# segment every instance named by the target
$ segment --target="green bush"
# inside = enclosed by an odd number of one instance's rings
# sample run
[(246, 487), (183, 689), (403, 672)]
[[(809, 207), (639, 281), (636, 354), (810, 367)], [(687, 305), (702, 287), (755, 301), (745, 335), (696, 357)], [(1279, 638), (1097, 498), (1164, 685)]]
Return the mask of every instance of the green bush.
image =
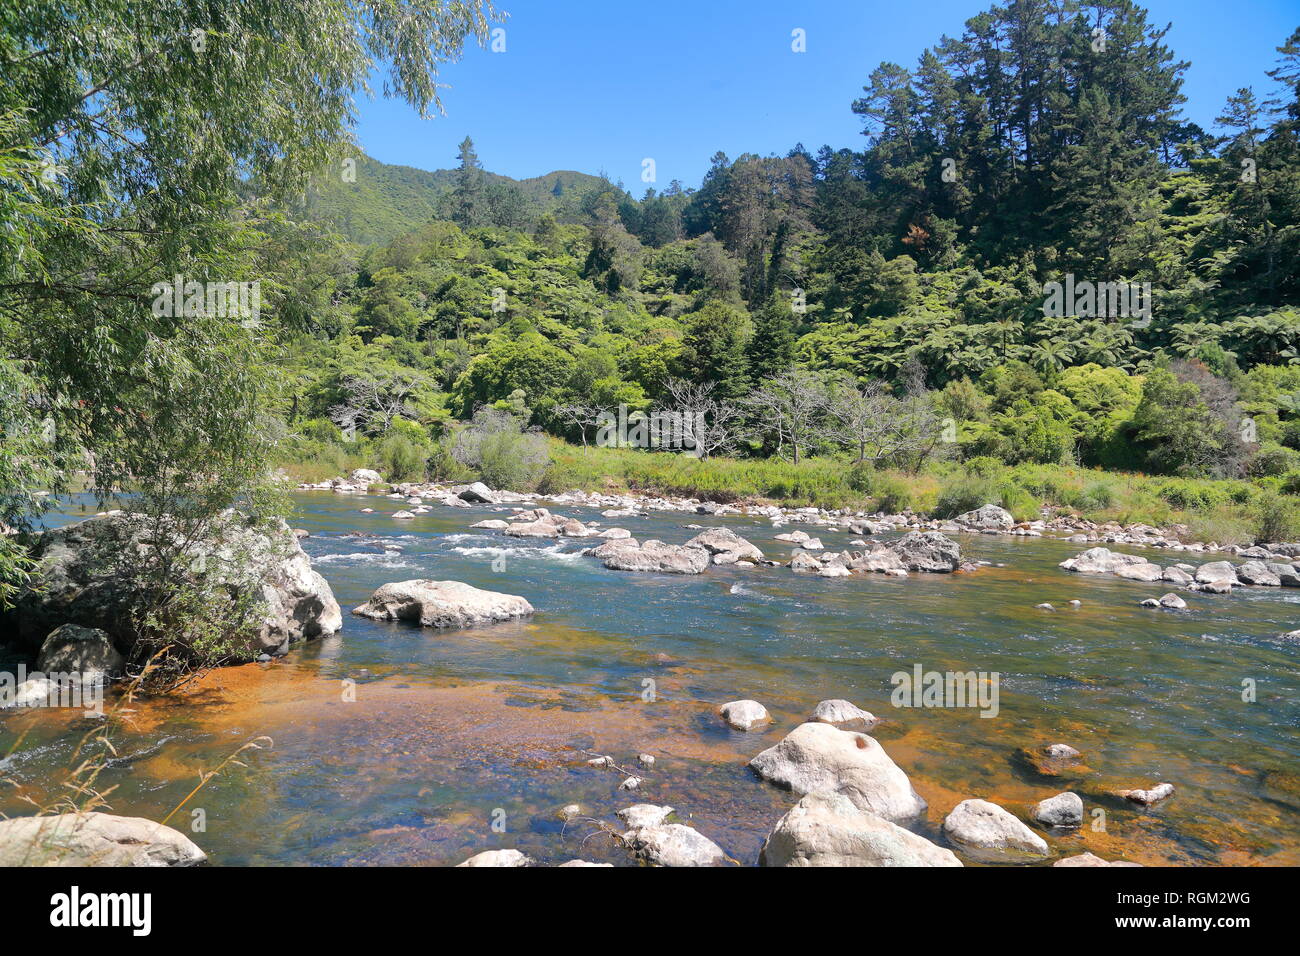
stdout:
[(997, 484), (989, 478), (971, 477), (964, 477), (941, 487), (933, 513), (935, 518), (948, 519), (988, 504), (1000, 501), (1002, 497), (1001, 492)]
[(1294, 501), (1273, 491), (1267, 491), (1260, 494), (1255, 506), (1255, 542), (1262, 544), (1295, 541), (1300, 524)]
[(477, 471), (480, 479), (491, 488), (523, 492), (535, 490), (549, 463), (546, 439), (539, 434), (499, 431), (483, 437), (478, 447)]

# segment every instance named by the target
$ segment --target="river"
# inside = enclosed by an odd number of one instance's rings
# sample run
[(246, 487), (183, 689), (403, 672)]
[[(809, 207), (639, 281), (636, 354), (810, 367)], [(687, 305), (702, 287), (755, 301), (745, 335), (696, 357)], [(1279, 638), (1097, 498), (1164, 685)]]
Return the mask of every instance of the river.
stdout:
[[(614, 823), (614, 810), (638, 801), (669, 805), (740, 863), (756, 863), (764, 836), (795, 799), (755, 777), (745, 762), (795, 727), (822, 698), (846, 698), (884, 719), (874, 733), (931, 806), (914, 830), (939, 841), (942, 818), (961, 799), (981, 796), (1025, 816), (1033, 802), (1070, 788), (1085, 798), (1085, 825), (1071, 835), (1046, 835), (1055, 857), (1083, 851), (1150, 864), (1300, 864), (1300, 645), (1277, 638), (1300, 625), (1300, 590), (1251, 588), (1223, 596), (1188, 593), (1185, 613), (1137, 606), (1168, 587), (1064, 572), (1056, 564), (1082, 548), (1053, 539), (960, 535), (966, 555), (992, 564), (972, 574), (821, 579), (780, 568), (712, 568), (699, 577), (616, 572), (576, 553), (591, 540), (519, 540), (467, 528), (502, 509), (441, 507), (405, 522), (388, 516), (403, 505), (385, 498), (302, 492), (293, 524), (312, 533), (302, 543), (345, 611), (341, 634), (297, 648), (286, 659), (214, 671), (177, 700), (137, 701), (116, 742), (119, 756), (100, 778), (113, 812), (162, 820), (209, 771), (247, 740), (266, 734), (274, 743), (222, 769), (173, 820), (220, 865), (454, 864), (484, 849), (515, 846), (543, 864), (580, 858), (626, 865), (630, 858), (590, 820), (559, 821), (557, 808), (577, 802), (591, 818)], [(526, 597), (538, 611), (532, 619), (480, 629), (441, 631), (370, 621), (347, 613), (383, 583), (413, 578), (450, 579)], [(52, 799), (87, 722), (73, 712), (42, 709), (0, 716), (0, 791), (0, 811), (16, 816)], [(975, 708), (897, 708), (891, 704), (893, 673), (922, 669), (997, 674), (998, 713), (986, 718)], [(553, 510), (678, 544), (696, 533), (685, 524), (727, 525), (776, 558), (790, 554), (767, 520), (670, 514), (604, 520), (587, 508)], [(1084, 767), (1059, 780), (1042, 776), (1017, 752), (1059, 740), (1084, 751)], [(742, 697), (761, 701), (775, 719), (763, 732), (732, 732), (715, 713), (718, 705)], [(623, 774), (585, 764), (594, 752), (634, 769), (640, 752), (657, 758), (635, 795), (618, 789)], [(1174, 782), (1176, 795), (1148, 810), (1124, 804), (1108, 791)], [(88, 502), (74, 497), (48, 516), (50, 525), (86, 517)], [(844, 548), (853, 535), (809, 528), (830, 548)], [(1172, 554), (1118, 548), (1173, 564)], [(1255, 700), (1243, 701), (1243, 681), (1253, 681)]]

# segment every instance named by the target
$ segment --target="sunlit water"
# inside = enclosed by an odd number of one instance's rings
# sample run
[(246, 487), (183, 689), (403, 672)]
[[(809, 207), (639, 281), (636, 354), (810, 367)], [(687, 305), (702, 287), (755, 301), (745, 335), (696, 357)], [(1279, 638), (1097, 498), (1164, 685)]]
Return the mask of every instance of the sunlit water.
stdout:
[[(745, 762), (794, 727), (821, 698), (845, 697), (885, 719), (875, 733), (931, 806), (916, 830), (936, 840), (946, 811), (965, 797), (991, 798), (1025, 817), (1031, 803), (1069, 788), (1085, 797), (1085, 826), (1073, 835), (1045, 835), (1056, 856), (1085, 851), (1152, 864), (1300, 864), (1300, 646), (1277, 638), (1300, 625), (1300, 590), (1250, 588), (1228, 596), (1187, 594), (1188, 612), (1156, 611), (1137, 606), (1167, 587), (1063, 572), (1056, 565), (1081, 547), (1049, 539), (961, 536), (967, 554), (993, 563), (974, 574), (823, 579), (778, 568), (712, 568), (700, 577), (616, 572), (576, 553), (592, 540), (517, 540), (467, 527), (504, 509), (441, 507), (405, 522), (388, 516), (403, 505), (385, 498), (302, 493), (294, 524), (312, 532), (303, 544), (346, 612), (342, 634), (296, 649), (284, 660), (217, 671), (179, 700), (136, 703), (131, 727), (118, 734), (119, 757), (99, 780), (115, 813), (163, 819), (210, 770), (247, 740), (266, 734), (275, 743), (222, 770), (170, 823), (189, 832), (200, 809), (206, 828), (191, 834), (217, 864), (451, 864), (485, 848), (518, 847), (540, 862), (631, 860), (590, 820), (560, 824), (555, 810), (570, 802), (612, 824), (614, 810), (635, 802), (668, 803), (741, 863), (755, 863), (765, 834), (796, 798), (757, 779)], [(414, 578), (453, 579), (526, 597), (538, 611), (527, 621), (452, 632), (373, 622), (347, 614), (383, 583)], [(87, 722), (72, 712), (41, 710), (0, 716), (0, 779), (0, 810), (15, 816), (54, 798)], [(986, 719), (975, 709), (902, 709), (891, 706), (892, 674), (919, 664), (929, 670), (999, 674), (999, 713)], [(776, 558), (790, 554), (767, 521), (674, 514), (605, 520), (586, 508), (554, 509), (678, 544), (696, 533), (685, 524), (728, 525)], [(1017, 752), (1059, 740), (1084, 750), (1085, 766), (1058, 779), (1041, 776)], [(760, 700), (775, 720), (764, 732), (731, 732), (716, 715), (717, 705), (740, 697)], [(643, 751), (658, 758), (635, 795), (618, 789), (623, 773), (587, 767), (591, 754), (608, 754), (629, 770)], [(1107, 792), (1168, 780), (1176, 796), (1147, 811), (1126, 805)], [(845, 548), (853, 535), (813, 530), (829, 548)], [(87, 516), (76, 500), (49, 520), (58, 524)], [(1254, 703), (1242, 699), (1246, 679), (1257, 687)], [(345, 700), (345, 678), (356, 682), (355, 702)]]

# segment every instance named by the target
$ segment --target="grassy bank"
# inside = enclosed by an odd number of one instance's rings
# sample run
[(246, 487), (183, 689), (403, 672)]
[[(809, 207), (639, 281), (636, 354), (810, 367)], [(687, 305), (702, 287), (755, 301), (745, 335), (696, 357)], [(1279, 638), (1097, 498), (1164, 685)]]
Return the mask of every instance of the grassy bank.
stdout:
[[(1058, 465), (1007, 465), (989, 458), (931, 464), (917, 475), (820, 457), (796, 464), (778, 459), (696, 459), (677, 454), (595, 447), (583, 448), (551, 440), (549, 466), (534, 489), (551, 494), (573, 489), (611, 493), (624, 491), (700, 498), (721, 502), (769, 502), (791, 507), (847, 508), (896, 513), (907, 509), (947, 518), (989, 502), (999, 503), (1020, 520), (1038, 518), (1045, 507), (1053, 514), (1070, 514), (1100, 522), (1145, 523), (1161, 527), (1183, 526), (1185, 539), (1240, 544), (1260, 540), (1293, 540), (1300, 532), (1296, 517), (1296, 500), (1274, 481), (1214, 480), (1151, 476)], [(363, 447), (329, 446), (299, 460), (285, 460), (281, 466), (296, 480), (317, 481), (344, 474), (356, 467), (376, 467), (387, 476), (386, 468)], [(470, 479), (475, 475), (429, 474), (430, 478)]]

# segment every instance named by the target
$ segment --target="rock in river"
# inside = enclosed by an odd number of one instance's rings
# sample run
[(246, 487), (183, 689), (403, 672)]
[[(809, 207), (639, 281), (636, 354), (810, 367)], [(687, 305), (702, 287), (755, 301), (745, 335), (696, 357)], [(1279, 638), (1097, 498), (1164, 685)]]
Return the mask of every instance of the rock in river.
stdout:
[(1131, 555), (1113, 552), (1103, 547), (1094, 547), (1060, 563), (1060, 568), (1082, 574), (1114, 574), (1121, 568), (1133, 565), (1144, 565), (1150, 563), (1144, 558)]
[(708, 867), (725, 865), (728, 861), (726, 854), (718, 845), (691, 827), (680, 824), (660, 824), (630, 829), (622, 838), (638, 857), (653, 865), (671, 867)]
[(529, 865), (530, 859), (521, 852), (513, 849), (483, 851), (456, 865), (459, 867), (523, 867)]
[(843, 730), (858, 731), (869, 731), (878, 723), (878, 719), (870, 713), (843, 699), (831, 699), (818, 702), (809, 719), (811, 721), (829, 724)]
[(54, 629), (69, 623), (107, 632), (118, 652), (129, 658), (138, 636), (131, 623), (142, 608), (145, 583), (135, 576), (163, 540), (185, 554), (185, 576), (217, 591), (252, 600), (253, 610), (241, 639), (241, 653), (250, 661), (263, 652), (286, 650), (290, 644), (338, 631), (343, 619), (328, 583), (315, 570), (289, 526), (282, 521), (261, 526), (232, 511), (223, 514), (198, 538), (167, 517), (155, 520), (118, 511), (44, 532), (35, 543), (32, 556), (40, 562), (39, 569), (8, 611), (0, 613), (0, 640), (15, 639), (19, 649), (34, 654)]
[(987, 504), (979, 508), (957, 516), (954, 520), (960, 525), (978, 529), (1008, 530), (1015, 524), (1012, 514), (996, 504)]
[(1171, 783), (1161, 783), (1149, 789), (1122, 789), (1115, 792), (1117, 796), (1145, 806), (1150, 806), (1167, 798), (1173, 794), (1175, 789)]
[(771, 717), (763, 705), (753, 700), (746, 699), (726, 703), (719, 708), (718, 712), (730, 727), (737, 730), (748, 731), (765, 725), (771, 721)]
[(522, 597), (483, 590), (456, 581), (410, 580), (386, 584), (377, 589), (367, 603), (354, 609), (354, 614), (377, 620), (401, 620), (431, 627), (468, 627), (505, 621), (534, 614), (533, 606)]
[(593, 551), (594, 555), (601, 558), (607, 569), (631, 571), (650, 571), (686, 574), (699, 574), (706, 570), (711, 560), (710, 553), (702, 548), (670, 545), (656, 539), (650, 539), (639, 545), (635, 538), (610, 540)]
[(772, 867), (907, 866), (962, 866), (953, 852), (874, 814), (860, 809), (841, 793), (815, 792), (806, 795), (778, 822), (763, 844), (759, 865)]
[(959, 803), (945, 819), (943, 829), (948, 839), (972, 857), (983, 862), (1013, 862), (1045, 857), (1050, 853), (1047, 844), (1025, 824), (1000, 806), (981, 799), (969, 799)]
[(893, 822), (912, 820), (925, 812), (927, 804), (913, 788), (907, 776), (889, 757), (882, 746), (868, 735), (841, 730), (826, 723), (809, 722), (799, 726), (777, 744), (754, 757), (749, 764), (764, 779), (802, 795), (817, 791), (841, 792), (856, 806)]
[(1083, 800), (1076, 794), (1068, 791), (1039, 802), (1034, 808), (1031, 815), (1037, 821), (1047, 826), (1056, 827), (1077, 827), (1081, 825), (1083, 817)]
[(1124, 861), (1107, 861), (1088, 852), (1058, 860), (1052, 867), (1140, 867), (1141, 864)]
[(714, 564), (733, 564), (739, 560), (760, 561), (763, 557), (763, 552), (751, 543), (728, 528), (720, 527), (706, 530), (687, 541), (685, 546), (702, 548), (710, 553)]
[(101, 681), (120, 677), (124, 664), (123, 656), (116, 650), (109, 634), (104, 630), (72, 624), (64, 624), (52, 631), (43, 642), (37, 661), (38, 670), (47, 673), (80, 674), (84, 679)]
[(932, 531), (912, 531), (888, 546), (898, 557), (907, 570), (919, 572), (940, 573), (949, 573), (956, 570), (962, 563), (960, 547), (940, 532)]
[(182, 833), (151, 820), (93, 812), (46, 816), (22, 817), (0, 821), (0, 867), (29, 866), (195, 866), (206, 862), (206, 855)]

